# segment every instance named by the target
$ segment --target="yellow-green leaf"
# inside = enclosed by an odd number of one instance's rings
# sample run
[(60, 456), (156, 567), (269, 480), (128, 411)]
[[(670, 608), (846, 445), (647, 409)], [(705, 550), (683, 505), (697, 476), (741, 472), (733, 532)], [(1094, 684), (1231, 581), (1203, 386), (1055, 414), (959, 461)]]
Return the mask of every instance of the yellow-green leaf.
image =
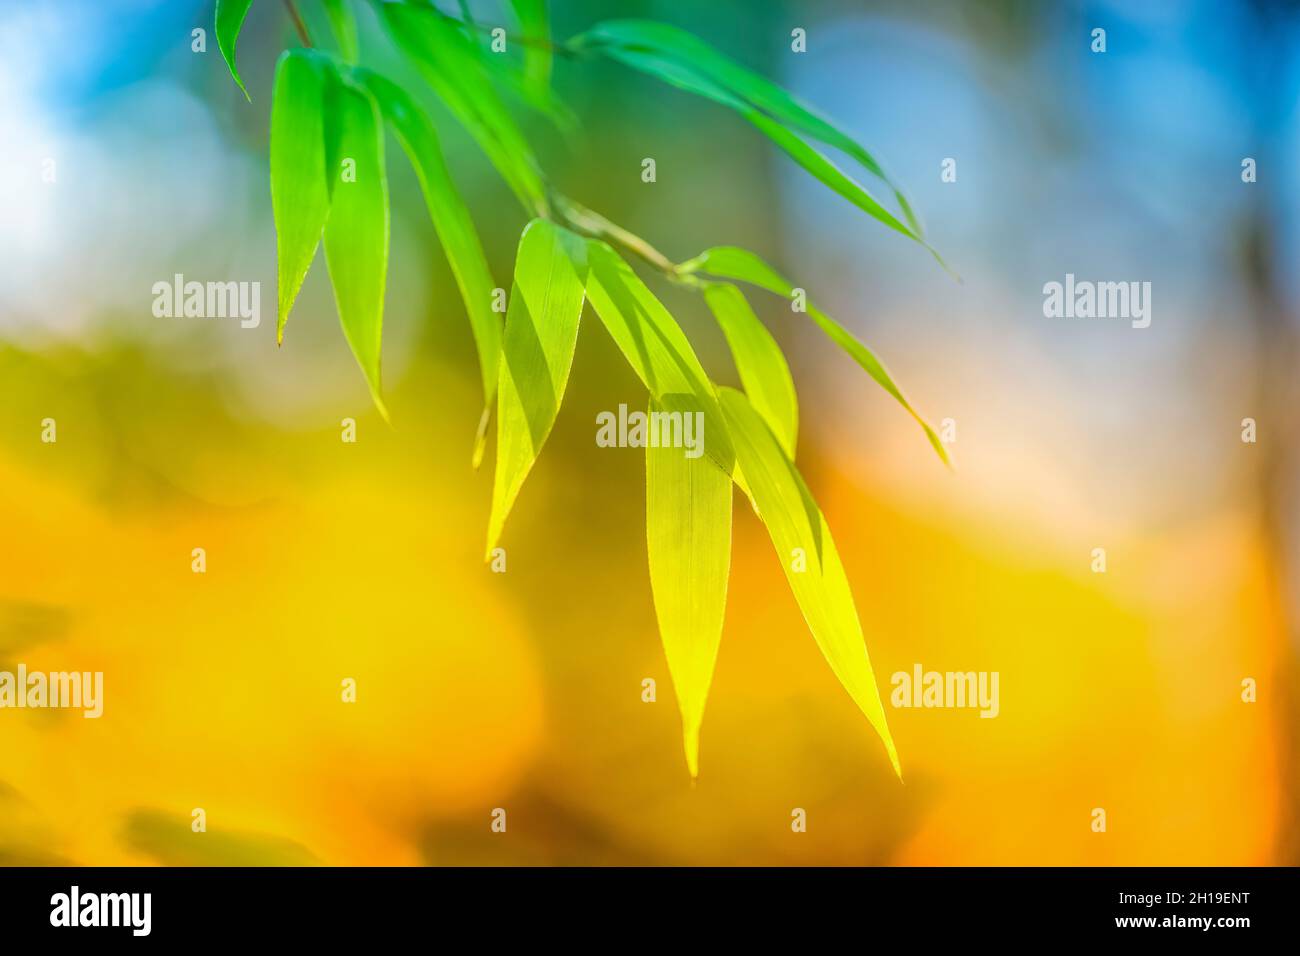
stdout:
[[(699, 732), (723, 629), (730, 562), (732, 514), (731, 478), (706, 456), (690, 458), (681, 447), (647, 446), (647, 533), (650, 579), (662, 643), (682, 717), (685, 755), (691, 778), (698, 776)], [(665, 411), (651, 399), (650, 415)]]
[(849, 584), (825, 519), (794, 464), (785, 455), (771, 429), (741, 392), (721, 387), (719, 397), (739, 466), (743, 473), (754, 508), (767, 529), (801, 611), (817, 643), (832, 670), (883, 741), (894, 770), (901, 777), (901, 769), (878, 690)]
[(744, 389), (755, 409), (762, 415), (779, 439), (783, 449), (792, 460), (795, 455), (798, 426), (798, 414), (796, 390), (787, 362), (777, 342), (755, 314), (740, 289), (728, 283), (710, 283), (704, 290), (705, 299), (726, 337)]
[(420, 182), (428, 209), (468, 312), (478, 352), (485, 402), (489, 406), (496, 393), (503, 326), (491, 303), (495, 286), (473, 220), (445, 164), (434, 127), (420, 107), (396, 84), (367, 70), (356, 70), (353, 74), (371, 93), (408, 156)]
[[(819, 180), (886, 225), (923, 245), (945, 269), (949, 268), (924, 238), (921, 226), (902, 190), (888, 177), (875, 157), (828, 119), (778, 85), (724, 57), (704, 41), (677, 27), (652, 21), (622, 20), (602, 22), (567, 44), (573, 51), (593, 50), (685, 90), (729, 107), (752, 123)], [(805, 142), (800, 133), (847, 152), (891, 188), (904, 218), (904, 223), (874, 198), (866, 189)]]
[(734, 463), (713, 386), (679, 325), (632, 269), (610, 246), (598, 240), (588, 240), (588, 299), (615, 343), (656, 401), (667, 410), (685, 413), (703, 412), (705, 428), (703, 441), (705, 452), (729, 474)]
[[(704, 272), (711, 275), (757, 285), (777, 295), (792, 298), (795, 294), (795, 287), (755, 253), (736, 247), (714, 247), (679, 267), (684, 273)], [(935, 451), (944, 463), (951, 465), (946, 449), (931, 426), (912, 406), (875, 354), (849, 332), (819, 309), (810, 301), (805, 301), (807, 313), (825, 334), (851, 357), (914, 418), (922, 428)]]
[(508, 305), (499, 374), (497, 459), (487, 543), (489, 557), (499, 538), (506, 518), (555, 421), (567, 384), (577, 338), (587, 273), (586, 248), (581, 238), (547, 220), (535, 219), (524, 230), (517, 253), (513, 288)]
[(493, 86), (475, 42), (465, 35), (458, 21), (447, 17), (431, 6), (417, 6), (394, 3), (380, 3), (379, 9), (389, 35), (455, 117), (475, 140), (526, 208), (540, 212), (547, 208), (546, 188), (530, 147)]
[[(571, 43), (639, 52), (641, 61), (628, 63), (647, 72), (683, 65), (781, 124), (846, 153), (891, 189), (912, 233), (923, 235), (922, 227), (905, 195), (869, 150), (815, 108), (776, 83), (724, 56), (702, 39), (667, 23), (642, 20), (615, 20), (599, 23)], [(716, 99), (709, 91), (696, 89), (692, 91)]]
[(350, 63), (355, 63), (359, 55), (358, 33), (355, 15), (347, 0), (325, 0), (326, 12), (343, 58)]
[(549, 90), (552, 62), (552, 51), (545, 45), (551, 38), (546, 0), (509, 0), (523, 39), (531, 42), (522, 42), (525, 83), (539, 96), (544, 96)]
[(373, 401), (386, 419), (388, 414), (382, 399), (380, 359), (384, 297), (389, 238), (389, 212), (382, 129), (379, 112), (369, 92), (348, 80), (338, 77), (328, 87), (327, 171), (331, 189), (331, 206), (324, 230), (324, 244), (328, 269), (343, 331), (368, 383)]
[(545, 0), (510, 0), (513, 23), (506, 39), (509, 51), (522, 51), (522, 59), (501, 57), (497, 51), (495, 36), (489, 40), (481, 35), (465, 0), (460, 0), (461, 28), (479, 54), (488, 75), (512, 97), (537, 111), (553, 122), (557, 130), (569, 137), (577, 127), (577, 117), (555, 93), (550, 84), (552, 48)]
[(237, 40), (242, 26), (253, 0), (216, 0), (215, 9), (215, 30), (219, 48), (233, 78), (247, 99), (251, 98), (238, 71), (236, 63), (236, 54)]
[(276, 233), (278, 281), (277, 340), (281, 342), (290, 311), (316, 253), (329, 210), (324, 123), (325, 90), (330, 79), (324, 61), (311, 50), (295, 49), (283, 52), (276, 67), (270, 123), (270, 189)]
[(861, 185), (849, 176), (833, 162), (814, 149), (795, 133), (758, 111), (750, 110), (743, 115), (811, 174), (829, 188), (890, 228), (924, 246), (943, 267), (948, 268), (936, 251), (919, 235), (897, 218)]
[(799, 135), (752, 105), (694, 70), (690, 65), (663, 59), (646, 50), (606, 47), (602, 50), (612, 58), (661, 78), (673, 85), (728, 106), (756, 127), (817, 179), (883, 224), (922, 245), (947, 269), (946, 265), (934, 249), (909, 226), (901, 221), (862, 186), (831, 161), (806, 143)]

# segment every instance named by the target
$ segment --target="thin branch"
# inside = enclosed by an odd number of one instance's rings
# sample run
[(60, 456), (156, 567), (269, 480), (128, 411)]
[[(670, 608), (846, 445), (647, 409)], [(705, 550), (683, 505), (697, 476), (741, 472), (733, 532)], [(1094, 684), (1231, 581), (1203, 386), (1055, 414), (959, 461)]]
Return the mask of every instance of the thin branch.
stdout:
[(285, 5), (294, 24), (299, 35), (301, 41), (304, 46), (309, 48), (313, 46), (311, 39), (305, 24), (296, 6), (294, 0), (284, 0)]
[(592, 237), (607, 241), (635, 255), (676, 283), (697, 288), (705, 283), (698, 277), (681, 271), (669, 258), (643, 239), (615, 224), (599, 214), (564, 196), (552, 194), (550, 204), (555, 211), (574, 230)]

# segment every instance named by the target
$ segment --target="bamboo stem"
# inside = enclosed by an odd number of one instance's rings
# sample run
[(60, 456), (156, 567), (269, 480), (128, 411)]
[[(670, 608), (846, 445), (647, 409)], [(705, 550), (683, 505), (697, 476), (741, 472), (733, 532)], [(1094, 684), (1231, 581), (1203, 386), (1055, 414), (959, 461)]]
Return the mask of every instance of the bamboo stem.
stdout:
[(296, 6), (294, 0), (284, 0), (286, 7), (304, 46), (309, 48), (313, 45), (305, 24)]

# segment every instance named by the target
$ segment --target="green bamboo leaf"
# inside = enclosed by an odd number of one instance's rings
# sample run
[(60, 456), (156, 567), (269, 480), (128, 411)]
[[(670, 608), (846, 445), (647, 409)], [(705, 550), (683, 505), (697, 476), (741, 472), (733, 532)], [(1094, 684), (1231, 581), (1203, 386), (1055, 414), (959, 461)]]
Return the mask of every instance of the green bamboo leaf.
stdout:
[(554, 423), (569, 379), (583, 303), (587, 272), (586, 249), (580, 237), (543, 219), (535, 219), (524, 230), (517, 253), (513, 287), (508, 306), (499, 375), (497, 461), (487, 542), (487, 556), (494, 550), (509, 512)]
[[(707, 457), (690, 458), (680, 447), (647, 446), (647, 535), (650, 578), (661, 638), (683, 721), (683, 742), (690, 777), (698, 777), (699, 732), (722, 633), (730, 564), (732, 513), (732, 479)], [(665, 410), (651, 399), (650, 414)]]
[(846, 174), (830, 160), (810, 146), (796, 134), (758, 111), (751, 110), (745, 113), (746, 117), (806, 170), (825, 185), (885, 225), (922, 245), (947, 270), (947, 264), (927, 242), (896, 217), (862, 186)]
[(517, 101), (529, 107), (550, 121), (563, 136), (570, 137), (577, 131), (579, 124), (577, 116), (556, 94), (550, 85), (539, 86), (531, 80), (527, 74), (510, 63), (501, 64), (493, 61), (499, 59), (496, 54), (490, 53), (486, 47), (479, 47), (480, 55), (489, 67), (489, 72), (495, 82), (502, 87)]
[(525, 84), (542, 97), (549, 91), (552, 66), (552, 51), (542, 44), (550, 41), (551, 35), (546, 0), (509, 0), (515, 20), (523, 37), (532, 42), (524, 44), (523, 63)]
[[(745, 477), (753, 506), (767, 529), (797, 601), (812, 634), (833, 671), (883, 741), (896, 774), (901, 778), (901, 769), (874, 676), (848, 580), (826, 522), (797, 469), (782, 450), (775, 435), (741, 392), (725, 387), (719, 389), (720, 404), (728, 425), (738, 465)], [(797, 554), (802, 557), (803, 569), (794, 561)]]
[(665, 409), (685, 414), (704, 413), (704, 450), (727, 474), (733, 471), (734, 460), (714, 389), (682, 329), (630, 266), (610, 247), (600, 240), (587, 240), (588, 277), (586, 294), (593, 308), (630, 365), (645, 384), (653, 398)]
[(215, 30), (219, 48), (233, 78), (250, 103), (251, 98), (238, 71), (236, 63), (236, 49), (238, 36), (253, 0), (216, 0), (215, 9)]
[(358, 30), (354, 13), (347, 0), (325, 0), (325, 7), (334, 35), (338, 42), (341, 54), (344, 60), (350, 63), (355, 63), (359, 56)]
[[(795, 287), (755, 253), (736, 247), (714, 247), (679, 267), (685, 273), (704, 272), (717, 277), (750, 283), (787, 298), (794, 297)], [(945, 464), (952, 465), (945, 447), (929, 423), (914, 409), (883, 365), (870, 349), (809, 301), (805, 301), (807, 313), (826, 335), (851, 357), (908, 412), (923, 429), (934, 450)]]
[(380, 3), (379, 9), (388, 33), (434, 91), (475, 140), (526, 208), (540, 212), (547, 208), (546, 189), (531, 149), (493, 86), (476, 43), (464, 34), (458, 21), (444, 15), (431, 6), (415, 6), (393, 3)]
[[(819, 179), (881, 221), (931, 249), (923, 240), (923, 229), (904, 193), (869, 151), (813, 107), (766, 78), (730, 60), (698, 37), (668, 24), (636, 20), (604, 21), (570, 42), (570, 49), (593, 49), (689, 91), (714, 100), (741, 113)], [(890, 188), (906, 222), (905, 226), (858, 184), (806, 144), (796, 133), (800, 133), (849, 154)]]
[(566, 138), (576, 130), (578, 123), (576, 116), (556, 95), (550, 84), (552, 56), (545, 0), (510, 0), (523, 9), (512, 9), (514, 22), (508, 38), (509, 48), (523, 50), (522, 60), (502, 58), (492, 50), (492, 43), (484, 40), (465, 2), (461, 0), (461, 29), (477, 50), (489, 76), (520, 102), (534, 109), (551, 121)]
[[(494, 405), (490, 402), (483, 407), (476, 431), (471, 458), (471, 467), (476, 472), (480, 467), (486, 451), (488, 429)], [(495, 396), (495, 385), (493, 391)]]
[(383, 307), (389, 240), (389, 208), (381, 119), (373, 97), (362, 87), (338, 75), (327, 88), (327, 158), (328, 180), (332, 185), (331, 208), (323, 231), (326, 261), (344, 334), (367, 380), (372, 398), (383, 417), (388, 415), (382, 399), (380, 364)]
[(798, 414), (796, 390), (787, 362), (777, 342), (754, 313), (740, 289), (728, 283), (711, 283), (704, 289), (704, 297), (725, 335), (747, 396), (775, 433), (788, 457), (794, 459), (798, 432)]
[(830, 160), (815, 150), (796, 134), (747, 102), (693, 70), (690, 66), (661, 58), (652, 52), (616, 47), (605, 47), (601, 50), (612, 58), (655, 76), (677, 87), (730, 107), (756, 127), (817, 179), (883, 224), (921, 245), (947, 270), (947, 264), (930, 245)]
[(396, 84), (368, 70), (356, 70), (353, 74), (371, 93), (408, 156), (420, 182), (427, 206), (467, 310), (477, 348), (486, 405), (490, 406), (496, 394), (502, 335), (502, 322), (490, 306), (495, 285), (472, 218), (445, 164), (434, 127), (420, 107)]
[(270, 185), (277, 244), (278, 286), (277, 342), (282, 341), (284, 328), (295, 300), (316, 253), (329, 210), (324, 127), (324, 101), (329, 76), (324, 60), (308, 49), (285, 50), (278, 61), (274, 82), (270, 126)]
[(688, 65), (700, 74), (787, 126), (849, 155), (890, 188), (912, 231), (919, 236), (924, 232), (902, 190), (886, 173), (877, 159), (850, 135), (814, 107), (775, 83), (727, 58), (696, 36), (671, 25), (652, 21), (623, 20), (602, 22), (575, 41), (651, 51), (658, 57)]

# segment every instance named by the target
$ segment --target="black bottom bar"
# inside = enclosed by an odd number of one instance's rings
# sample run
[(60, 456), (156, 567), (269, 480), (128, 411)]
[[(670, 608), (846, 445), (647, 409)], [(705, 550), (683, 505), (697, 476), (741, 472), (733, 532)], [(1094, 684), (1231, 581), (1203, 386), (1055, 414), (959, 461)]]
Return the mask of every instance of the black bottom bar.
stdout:
[(75, 934), (81, 943), (159, 940), (166, 943), (268, 941), (337, 943), (347, 940), (456, 939), (491, 942), (514, 938), (530, 943), (585, 938), (614, 942), (762, 938), (779, 931), (823, 940), (829, 932), (872, 946), (903, 929), (925, 943), (948, 939), (984, 942), (1109, 937), (1182, 943), (1199, 938), (1229, 945), (1253, 934), (1293, 931), (1299, 878), (1295, 869), (447, 869), (64, 869), (0, 869), (0, 923), (7, 942), (24, 939), (52, 941)]

